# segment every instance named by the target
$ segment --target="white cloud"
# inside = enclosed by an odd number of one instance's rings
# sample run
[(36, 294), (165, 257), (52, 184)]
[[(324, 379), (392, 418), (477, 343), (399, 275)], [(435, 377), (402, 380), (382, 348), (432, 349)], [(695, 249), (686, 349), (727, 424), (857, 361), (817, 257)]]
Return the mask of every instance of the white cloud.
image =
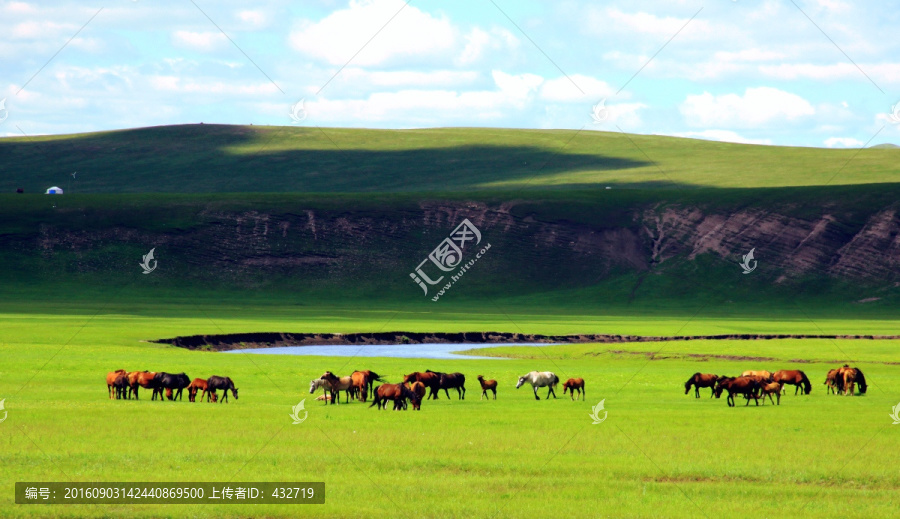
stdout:
[[(333, 65), (342, 65), (355, 55), (353, 63), (359, 66), (380, 65), (394, 58), (407, 58), (415, 56), (427, 56), (448, 52), (456, 39), (455, 30), (447, 18), (435, 18), (412, 5), (407, 5), (401, 0), (353, 0), (347, 9), (336, 10), (319, 22), (306, 21), (301, 27), (290, 34), (289, 41), (294, 49), (310, 56), (324, 60)], [(382, 31), (378, 32), (389, 20), (393, 20)]]
[(220, 32), (195, 32), (180, 30), (173, 33), (173, 43), (176, 45), (202, 51), (211, 51), (221, 46), (227, 42), (226, 37)]
[[(616, 95), (616, 90), (606, 82), (592, 77), (577, 74), (573, 74), (567, 77), (561, 77), (546, 81), (542, 86), (540, 92), (541, 99), (556, 102), (571, 102), (575, 101), (582, 102), (596, 102), (603, 98), (610, 98)], [(629, 95), (620, 95), (621, 98), (627, 98)]]
[(645, 12), (627, 13), (615, 8), (608, 8), (602, 11), (595, 9), (589, 11), (588, 18), (589, 26), (595, 28), (596, 31), (606, 31), (613, 30), (617, 32), (622, 32), (654, 35), (668, 38), (684, 28), (679, 37), (689, 38), (696, 35), (709, 34), (712, 28), (706, 20), (695, 19), (688, 24), (690, 18), (662, 17)]
[(726, 130), (706, 130), (697, 132), (682, 132), (671, 134), (677, 137), (694, 138), (698, 139), (747, 144), (772, 145), (771, 139), (752, 139), (744, 137), (732, 131)]
[(861, 141), (854, 138), (840, 137), (833, 137), (825, 140), (824, 143), (828, 148), (842, 147), (847, 148), (858, 148), (863, 146), (864, 142)]
[(237, 18), (250, 28), (255, 29), (260, 28), (266, 25), (267, 19), (264, 13), (260, 11), (245, 10), (237, 13)]
[(466, 44), (461, 53), (456, 60), (457, 65), (466, 65), (474, 63), (483, 57), (486, 51), (494, 53), (502, 49), (517, 49), (520, 43), (518, 39), (508, 30), (501, 28), (494, 28), (489, 32), (476, 26), (469, 33), (465, 35)]
[(715, 96), (707, 92), (700, 95), (689, 95), (679, 108), (687, 123), (692, 126), (708, 127), (758, 127), (777, 121), (792, 121), (815, 114), (815, 110), (809, 102), (797, 95), (770, 87), (747, 88), (744, 95), (730, 94)]

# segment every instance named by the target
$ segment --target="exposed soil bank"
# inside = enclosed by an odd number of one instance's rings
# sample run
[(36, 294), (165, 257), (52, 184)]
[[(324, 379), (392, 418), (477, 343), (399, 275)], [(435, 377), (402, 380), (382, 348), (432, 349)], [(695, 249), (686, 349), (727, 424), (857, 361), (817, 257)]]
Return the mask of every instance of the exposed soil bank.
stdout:
[(254, 348), (324, 345), (372, 345), (449, 343), (454, 344), (558, 343), (617, 343), (710, 340), (759, 340), (782, 339), (867, 339), (871, 340), (900, 339), (899, 335), (814, 335), (792, 334), (739, 334), (676, 336), (642, 336), (593, 334), (571, 335), (547, 335), (497, 332), (425, 333), (407, 332), (355, 333), (346, 334), (258, 332), (214, 335), (198, 335), (155, 340), (151, 342), (169, 344), (193, 350), (198, 349), (221, 351)]

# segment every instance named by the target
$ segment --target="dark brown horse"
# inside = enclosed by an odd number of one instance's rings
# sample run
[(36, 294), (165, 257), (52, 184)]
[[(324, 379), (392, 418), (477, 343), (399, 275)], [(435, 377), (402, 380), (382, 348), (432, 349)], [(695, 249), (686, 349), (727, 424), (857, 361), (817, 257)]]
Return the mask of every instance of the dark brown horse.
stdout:
[(115, 391), (116, 399), (126, 399), (128, 395), (129, 386), (127, 373), (121, 371), (116, 377), (113, 383), (113, 388)]
[(843, 376), (843, 383), (842, 387), (845, 395), (851, 397), (854, 393), (854, 385), (858, 386), (859, 394), (865, 394), (867, 391), (867, 383), (863, 374), (862, 371), (857, 368), (849, 368), (849, 367), (842, 370)]
[(482, 375), (478, 375), (477, 379), (478, 379), (482, 388), (482, 400), (486, 395), (488, 391), (492, 391), (494, 399), (496, 400), (496, 390), (498, 384), (496, 380), (485, 380)]
[(458, 399), (464, 399), (466, 390), (464, 386), (465, 382), (465, 376), (461, 373), (456, 372), (452, 373), (432, 372), (426, 369), (426, 373), (435, 373), (439, 375), (439, 384), (438, 391), (443, 389), (448, 399), (450, 399), (448, 389), (456, 389), (458, 393)]
[(715, 393), (715, 387), (719, 377), (714, 374), (704, 374), (697, 372), (689, 378), (685, 384), (685, 396), (689, 393), (691, 387), (694, 386), (695, 390), (695, 398), (700, 398), (700, 387), (709, 387), (711, 390), (711, 399)]
[(438, 399), (437, 392), (440, 387), (440, 378), (438, 373), (428, 371), (424, 373), (420, 372), (414, 372), (404, 376), (403, 381), (404, 384), (418, 381), (423, 383), (429, 390), (429, 394), (428, 399)]
[(568, 391), (570, 392), (570, 396), (574, 401), (576, 392), (577, 390), (580, 394), (583, 401), (584, 399), (584, 380), (581, 378), (570, 378), (563, 384), (564, 390), (564, 395)]
[(758, 399), (758, 395), (761, 385), (755, 378), (747, 377), (721, 377), (718, 381), (716, 386), (715, 393), (716, 398), (719, 398), (724, 390), (728, 391), (727, 403), (729, 407), (735, 407), (734, 394), (743, 394), (747, 400), (747, 405), (749, 405), (749, 399), (753, 398), (757, 406), (759, 405)]
[(412, 401), (415, 410), (420, 402), (419, 398), (410, 388), (403, 384), (383, 384), (376, 388), (373, 403), (368, 407), (378, 406), (378, 410), (386, 408), (387, 401), (393, 401), (393, 410), (404, 410), (406, 400)]
[(782, 384), (782, 386), (790, 384), (796, 386), (795, 397), (802, 387), (804, 394), (810, 394), (812, 386), (810, 381), (802, 370), (778, 370), (773, 376), (773, 381)]
[(220, 389), (223, 390), (223, 400), (218, 402), (221, 403), (228, 401), (228, 391), (230, 390), (233, 396), (237, 401), (238, 397), (238, 391), (233, 382), (229, 377), (213, 376), (207, 379), (207, 390), (214, 393), (215, 391)]

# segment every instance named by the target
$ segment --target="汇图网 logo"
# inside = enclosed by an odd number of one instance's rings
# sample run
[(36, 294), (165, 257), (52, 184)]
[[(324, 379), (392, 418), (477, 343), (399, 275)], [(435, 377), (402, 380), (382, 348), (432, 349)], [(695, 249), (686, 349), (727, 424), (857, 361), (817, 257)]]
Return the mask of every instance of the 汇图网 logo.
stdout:
[[(154, 258), (154, 254), (155, 248), (152, 248), (147, 255), (143, 255), (142, 259), (142, 263), (140, 265), (143, 269), (143, 274), (148, 274), (155, 270), (157, 266), (157, 262)], [(149, 264), (152, 260), (152, 266)]]
[[(747, 254), (742, 256), (743, 262), (739, 265), (744, 269), (743, 274), (748, 274), (754, 271), (757, 266), (758, 262), (754, 259), (754, 255), (755, 247)], [(752, 267), (750, 264), (752, 261)]]
[[(604, 405), (605, 399), (602, 399), (597, 405), (592, 407), (592, 413), (589, 415), (592, 419), (594, 425), (599, 424), (606, 420), (608, 416), (608, 411), (604, 410)], [(599, 416), (599, 412), (604, 412), (604, 415), (601, 419)]]
[[(892, 412), (890, 415), (893, 420), (893, 425), (895, 425), (900, 424), (900, 403), (897, 404), (897, 405), (892, 408)], [(2, 408), (2, 402), (0, 402), (0, 408)]]
[(1, 399), (3, 400), (0, 400), (0, 423), (1, 423), (6, 420), (6, 419), (8, 415), (8, 411), (6, 411), (4, 407), (5, 399)]
[[(291, 418), (294, 420), (292, 424), (300, 424), (308, 418), (308, 411), (306, 411), (304, 406), (305, 402), (305, 399), (302, 399), (297, 405), (292, 408)], [(302, 418), (299, 416), (300, 412), (304, 412)]]
[(428, 295), (428, 288), (426, 284), (435, 285), (441, 282), (444, 278), (443, 273), (435, 281), (424, 272), (423, 267), (429, 260), (439, 269), (444, 272), (452, 272), (461, 264), (463, 256), (463, 250), (469, 242), (474, 242), (470, 245), (478, 245), (482, 238), (481, 232), (468, 219), (464, 219), (450, 234), (450, 236), (441, 241), (439, 245), (417, 266), (414, 272), (410, 273), (410, 277), (423, 289), (424, 294)]

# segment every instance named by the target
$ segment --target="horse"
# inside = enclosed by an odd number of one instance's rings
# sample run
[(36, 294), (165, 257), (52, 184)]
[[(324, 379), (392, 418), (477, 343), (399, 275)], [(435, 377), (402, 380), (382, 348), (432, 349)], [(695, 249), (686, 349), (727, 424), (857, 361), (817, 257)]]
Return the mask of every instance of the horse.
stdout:
[(783, 386), (788, 384), (796, 386), (795, 393), (795, 397), (802, 386), (804, 393), (802, 394), (810, 394), (812, 387), (811, 383), (803, 371), (797, 370), (779, 370), (774, 375), (772, 381), (781, 383)]
[(833, 369), (828, 371), (824, 385), (826, 385), (826, 391), (830, 394), (835, 394), (840, 392), (842, 388), (843, 384), (839, 384), (837, 379), (838, 369)]
[(757, 406), (759, 405), (757, 392), (761, 388), (761, 384), (753, 377), (722, 377), (718, 380), (715, 391), (715, 395), (718, 400), (724, 389), (728, 391), (727, 403), (729, 407), (735, 407), (734, 394), (743, 394), (747, 400), (747, 405), (749, 405), (749, 399), (753, 398)]
[(867, 393), (867, 384), (862, 371), (857, 368), (850, 368), (843, 371), (843, 384), (844, 394), (851, 397), (854, 393), (854, 384), (857, 386), (861, 395)]
[(207, 379), (207, 390), (214, 393), (216, 390), (223, 389), (223, 400), (218, 403), (227, 402), (229, 389), (230, 390), (235, 399), (238, 400), (238, 391), (233, 382), (229, 377), (213, 376)]
[(209, 402), (211, 394), (207, 390), (208, 387), (206, 379), (195, 378), (188, 387), (189, 399), (190, 402), (196, 402), (196, 397), (198, 392), (201, 392), (201, 399), (205, 396)]
[(496, 380), (485, 380), (481, 374), (477, 378), (479, 381), (482, 388), (482, 400), (487, 395), (487, 391), (492, 391), (493, 393), (494, 400), (496, 400), (496, 390), (498, 384)]
[[(350, 376), (338, 377), (328, 370), (320, 378), (329, 384), (325, 386), (331, 396), (330, 404), (339, 404), (339, 391), (343, 391), (347, 392), (347, 403), (349, 402), (350, 390), (352, 386), (352, 379)], [(311, 386), (311, 393), (313, 390)]]
[(383, 382), (382, 377), (373, 371), (366, 370), (364, 371), (354, 371), (351, 375), (352, 384), (359, 397), (360, 401), (365, 402), (369, 395), (373, 393), (375, 381)]
[(157, 385), (155, 381), (155, 372), (144, 371), (137, 373), (135, 379), (136, 385), (132, 389), (134, 393), (135, 399), (138, 399), (138, 388), (142, 387), (146, 389), (153, 389), (153, 396), (155, 397), (157, 390)]
[[(780, 405), (780, 401), (782, 386), (782, 384), (778, 382), (771, 382), (761, 386), (761, 394), (763, 401), (763, 405), (765, 405), (765, 398), (767, 395), (774, 406), (776, 402), (772, 400), (772, 394), (775, 394), (777, 399), (777, 405)], [(749, 398), (748, 401), (749, 404)]]
[(574, 401), (575, 397), (576, 391), (580, 391), (581, 399), (584, 400), (584, 380), (581, 378), (570, 378), (563, 384), (564, 390), (564, 396), (567, 390), (570, 392), (570, 396)]
[(114, 390), (114, 386), (115, 382), (119, 375), (126, 374), (126, 372), (124, 369), (120, 369), (115, 371), (107, 373), (106, 380), (108, 391), (109, 399), (113, 399)]
[(426, 389), (425, 385), (421, 382), (414, 382), (410, 384), (406, 384), (409, 389), (417, 396), (417, 402), (415, 399), (413, 402), (413, 406), (414, 410), (420, 410), (421, 400), (425, 398), (426, 393)]
[(699, 391), (701, 387), (709, 387), (711, 390), (711, 398), (714, 396), (716, 383), (720, 377), (714, 374), (704, 374), (697, 372), (690, 377), (685, 384), (685, 396), (689, 393), (691, 386), (693, 385), (695, 389), (695, 398), (700, 398), (700, 393)]
[(378, 406), (379, 410), (386, 408), (386, 404), (388, 400), (392, 400), (394, 404), (393, 410), (401, 410), (405, 408), (405, 401), (408, 399), (412, 401), (415, 410), (420, 402), (419, 397), (405, 385), (401, 384), (383, 384), (377, 387), (375, 391), (375, 397), (372, 404), (368, 407)]
[(423, 383), (429, 390), (429, 394), (428, 399), (437, 399), (438, 397), (437, 392), (440, 387), (440, 378), (438, 373), (428, 371), (424, 373), (420, 372), (414, 372), (404, 376), (403, 381), (404, 384), (418, 381)]
[[(322, 388), (328, 398), (317, 398), (317, 400), (324, 400), (327, 402), (331, 402), (331, 384), (326, 380), (322, 378), (310, 380), (310, 394), (313, 394), (317, 389)], [(346, 389), (338, 389), (335, 393), (339, 404), (339, 391), (344, 390), (346, 395), (346, 401), (347, 403), (352, 395), (353, 386), (349, 385)], [(346, 379), (350, 377), (341, 377), (341, 379)]]
[(466, 390), (464, 386), (465, 382), (465, 376), (461, 373), (456, 372), (452, 373), (433, 372), (427, 369), (425, 373), (435, 373), (439, 375), (438, 381), (439, 383), (438, 391), (443, 389), (448, 399), (450, 399), (448, 389), (452, 388), (457, 390), (458, 394), (458, 399), (464, 399)]
[[(156, 374), (154, 378), (161, 392), (162, 389), (166, 389), (169, 400), (174, 400), (181, 399), (183, 389), (188, 387), (192, 381), (190, 379), (185, 373), (173, 374), (162, 372)], [(172, 398), (171, 390), (175, 390), (174, 398)]]
[(740, 375), (743, 377), (751, 377), (756, 378), (758, 382), (763, 383), (773, 382), (773, 373), (765, 370), (747, 370)]
[(118, 374), (113, 383), (113, 387), (116, 395), (116, 399), (126, 399), (128, 396), (128, 392), (129, 386), (127, 373), (123, 372)]
[(549, 387), (547, 398), (552, 394), (555, 400), (557, 397), (554, 390), (559, 381), (559, 377), (554, 373), (549, 371), (540, 372), (536, 371), (532, 371), (523, 376), (519, 377), (516, 390), (526, 383), (531, 384), (533, 388), (535, 399), (540, 400), (537, 391), (539, 387)]

